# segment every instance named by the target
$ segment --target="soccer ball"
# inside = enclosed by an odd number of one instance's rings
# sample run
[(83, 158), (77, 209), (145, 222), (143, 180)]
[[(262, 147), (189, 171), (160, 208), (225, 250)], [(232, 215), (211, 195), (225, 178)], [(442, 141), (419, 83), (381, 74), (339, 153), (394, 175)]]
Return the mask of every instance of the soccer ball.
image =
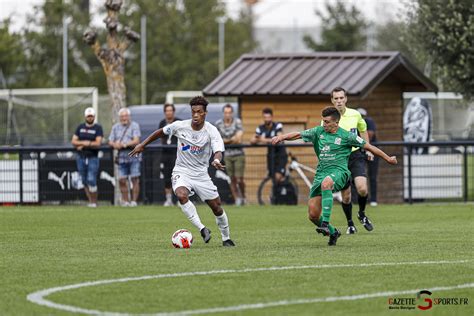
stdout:
[(172, 243), (175, 248), (190, 248), (193, 242), (193, 238), (192, 233), (185, 229), (180, 229), (175, 232), (172, 236), (171, 241), (172, 239)]

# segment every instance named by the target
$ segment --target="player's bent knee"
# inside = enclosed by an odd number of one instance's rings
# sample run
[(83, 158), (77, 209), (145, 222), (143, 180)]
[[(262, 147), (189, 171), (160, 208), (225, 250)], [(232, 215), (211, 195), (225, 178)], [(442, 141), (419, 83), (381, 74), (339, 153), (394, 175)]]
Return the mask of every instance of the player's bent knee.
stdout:
[(332, 179), (328, 177), (324, 179), (321, 185), (321, 189), (324, 190), (332, 190), (334, 183)]
[(181, 204), (187, 203), (189, 194), (187, 189), (185, 188), (178, 188), (175, 193), (177, 197)]
[(219, 198), (212, 200), (206, 200), (206, 202), (214, 213), (214, 215), (219, 216), (223, 214), (223, 210), (221, 206), (221, 202)]

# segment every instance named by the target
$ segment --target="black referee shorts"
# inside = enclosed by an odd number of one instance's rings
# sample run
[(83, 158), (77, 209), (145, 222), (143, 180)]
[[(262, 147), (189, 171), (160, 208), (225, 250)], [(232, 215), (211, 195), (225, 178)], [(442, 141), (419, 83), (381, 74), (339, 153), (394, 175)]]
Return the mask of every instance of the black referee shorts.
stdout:
[(366, 155), (360, 149), (355, 151), (354, 151), (350, 154), (348, 167), (351, 173), (352, 179), (359, 176), (367, 177), (366, 166)]

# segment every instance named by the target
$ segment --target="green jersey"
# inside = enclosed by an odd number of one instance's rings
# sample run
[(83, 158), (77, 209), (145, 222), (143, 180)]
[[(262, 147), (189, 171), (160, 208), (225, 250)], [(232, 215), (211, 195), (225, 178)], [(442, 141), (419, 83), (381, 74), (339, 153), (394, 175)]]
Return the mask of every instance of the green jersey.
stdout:
[(319, 161), (317, 169), (317, 173), (326, 173), (331, 170), (338, 170), (344, 173), (349, 173), (348, 166), (348, 160), (352, 150), (352, 147), (362, 147), (366, 144), (362, 138), (339, 127), (336, 133), (327, 133), (322, 126), (318, 126), (301, 132), (302, 140), (313, 143), (314, 149)]

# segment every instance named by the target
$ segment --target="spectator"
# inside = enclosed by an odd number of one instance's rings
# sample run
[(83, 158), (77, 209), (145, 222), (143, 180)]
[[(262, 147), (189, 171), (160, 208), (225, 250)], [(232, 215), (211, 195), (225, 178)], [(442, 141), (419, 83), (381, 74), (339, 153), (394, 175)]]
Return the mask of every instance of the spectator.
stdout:
[[(113, 125), (109, 138), (108, 144), (115, 149), (118, 150), (118, 154), (114, 161), (118, 164), (119, 180), (119, 185), (122, 198), (122, 206), (127, 206), (136, 207), (140, 189), (139, 176), (140, 178), (141, 156), (130, 158), (127, 153), (136, 146), (140, 141), (140, 128), (138, 123), (131, 121), (130, 114), (130, 110), (126, 108), (122, 108), (119, 112), (119, 122)], [(131, 189), (128, 187), (131, 181)], [(130, 190), (131, 192), (131, 199), (130, 196)]]
[[(242, 148), (226, 148), (224, 160), (225, 161), (226, 171), (231, 180), (231, 191), (236, 205), (239, 206), (246, 203), (244, 178), (245, 160), (244, 152)], [(236, 144), (242, 144), (243, 129), (241, 120), (238, 118), (234, 118), (233, 113), (233, 108), (230, 104), (226, 104), (223, 109), (223, 119), (219, 119), (215, 124), (223, 139), (225, 145)]]
[[(256, 128), (256, 132), (250, 142), (252, 144), (267, 144), (271, 145), (273, 137), (283, 134), (283, 127), (282, 123), (273, 121), (273, 111), (269, 108), (262, 109), (262, 115), (264, 123)], [(276, 183), (283, 181), (286, 171), (285, 167), (288, 159), (287, 155), (286, 148), (280, 146), (276, 147), (268, 147), (267, 160), (267, 164), (268, 174), (274, 179)]]
[[(377, 206), (377, 177), (378, 173), (379, 157), (375, 156), (373, 160), (367, 160), (368, 164), (368, 174), (369, 178), (370, 192), (369, 197), (371, 206)], [(376, 131), (376, 126), (374, 121), (371, 117), (367, 116), (368, 114), (365, 108), (358, 108), (357, 111), (359, 111), (366, 122), (367, 126), (367, 130), (369, 138), (370, 144), (377, 142)]]
[(103, 130), (101, 126), (95, 122), (96, 113), (93, 108), (90, 107), (85, 110), (85, 123), (81, 123), (76, 129), (71, 142), (77, 151), (77, 159), (76, 157), (77, 168), (82, 180), (84, 186), (84, 190), (88, 199), (88, 207), (97, 207), (97, 200), (98, 196), (97, 187), (97, 175), (99, 168), (99, 160), (98, 156), (99, 148), (101, 144), (103, 136)]
[[(162, 153), (162, 172), (164, 177), (165, 185), (165, 193), (166, 199), (163, 206), (173, 206), (173, 195), (171, 177), (172, 173), (175, 163), (177, 152), (177, 137), (170, 134), (170, 135), (163, 134), (161, 137), (161, 144), (166, 145), (173, 145), (173, 147), (163, 148)], [(158, 129), (164, 128), (165, 126), (170, 124), (176, 121), (181, 121), (181, 119), (175, 117), (175, 106), (172, 104), (166, 103), (163, 109), (165, 117), (159, 124)]]

